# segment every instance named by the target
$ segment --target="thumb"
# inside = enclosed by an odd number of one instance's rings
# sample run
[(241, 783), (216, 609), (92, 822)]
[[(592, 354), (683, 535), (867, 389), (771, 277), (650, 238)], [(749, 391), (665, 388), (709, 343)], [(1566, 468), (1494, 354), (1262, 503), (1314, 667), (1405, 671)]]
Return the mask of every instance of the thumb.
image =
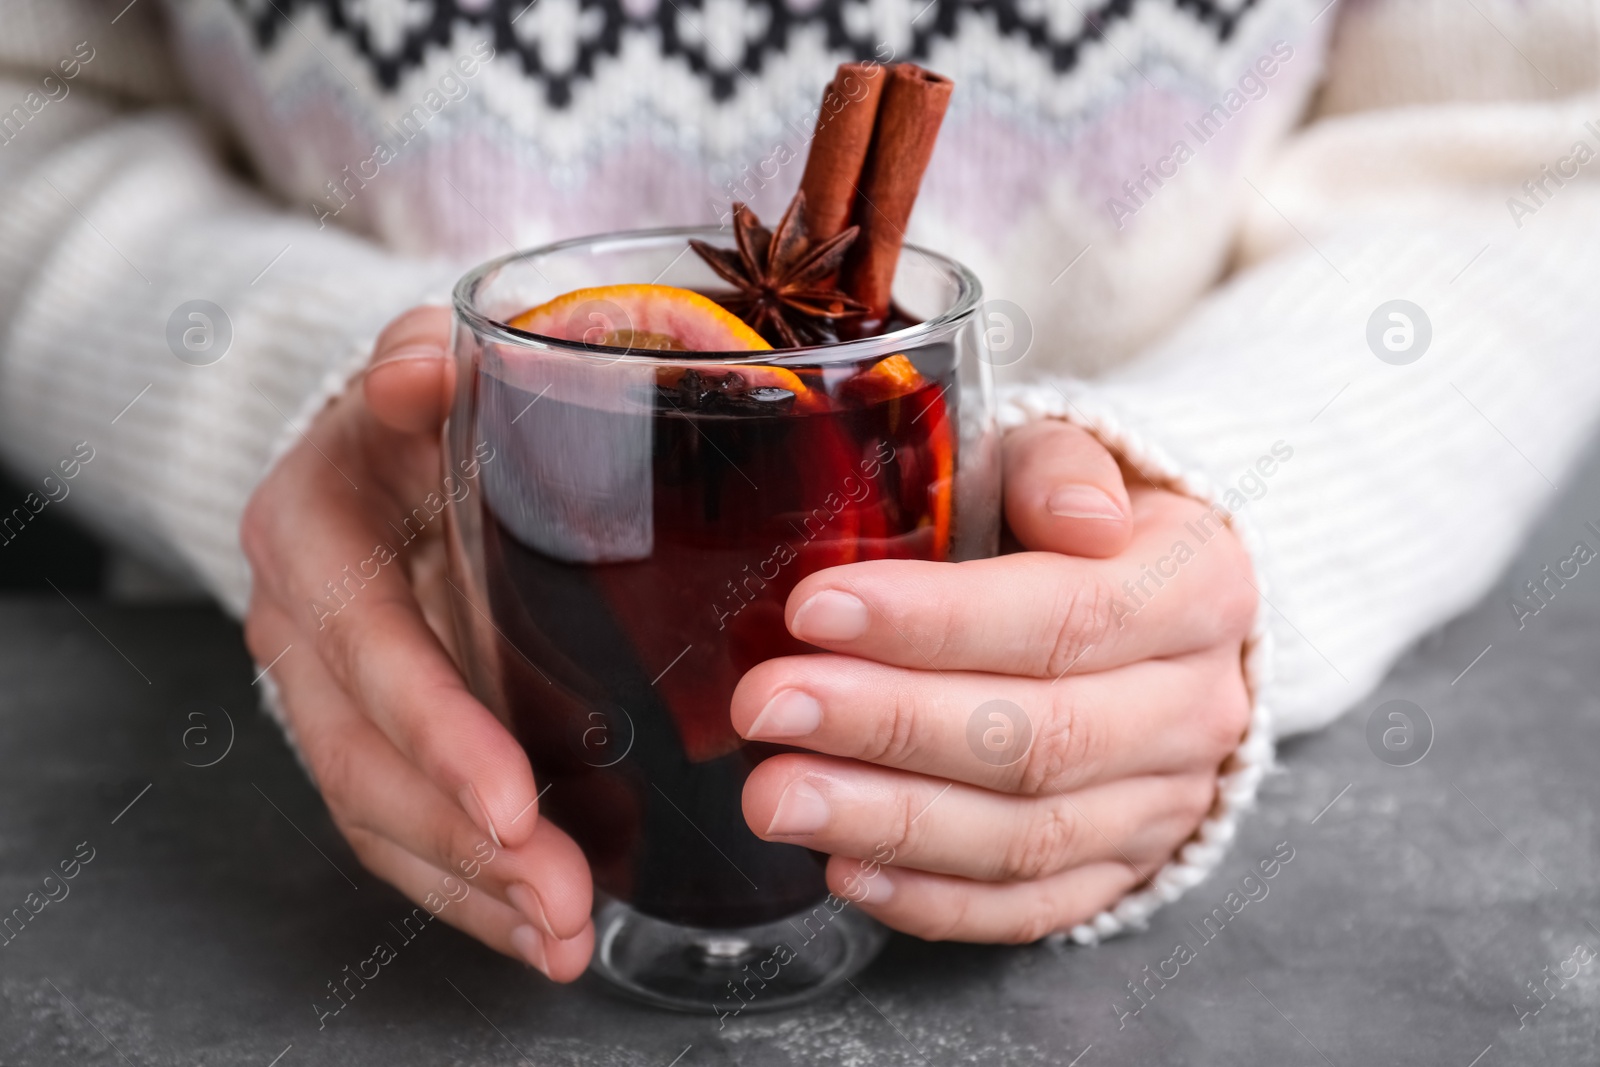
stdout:
[(1020, 543), (1027, 549), (1098, 558), (1114, 556), (1126, 547), (1132, 536), (1132, 510), (1120, 468), (1108, 449), (1082, 428), (1058, 420), (1042, 420), (1013, 430), (1004, 441), (1005, 514), (1008, 524)]
[(447, 307), (425, 306), (406, 311), (385, 327), (374, 346), (372, 361), (364, 375), (363, 390), (367, 405), (378, 421), (391, 429), (405, 433), (424, 433), (437, 431), (447, 413), (454, 385), (454, 363), (450, 355), (451, 313)]

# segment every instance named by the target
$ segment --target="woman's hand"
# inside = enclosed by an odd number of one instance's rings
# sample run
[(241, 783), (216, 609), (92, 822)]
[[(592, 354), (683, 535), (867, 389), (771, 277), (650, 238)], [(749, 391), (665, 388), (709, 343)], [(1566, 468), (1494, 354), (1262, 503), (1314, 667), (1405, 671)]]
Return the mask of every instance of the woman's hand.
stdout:
[[(590, 871), (574, 841), (538, 815), (536, 784), (524, 752), (496, 718), (469, 693), (448, 651), (452, 589), (445, 578), (441, 515), (428, 504), (444, 497), (438, 432), (452, 391), (453, 366), (448, 357), (450, 318), (446, 308), (420, 308), (399, 318), (380, 336), (367, 374), (319, 416), (308, 436), (267, 477), (249, 502), (240, 533), (255, 579), (245, 624), (247, 644), (258, 663), (269, 664), (294, 735), (337, 825), (365, 866), (444, 921), (564, 982), (578, 977), (593, 947)], [(421, 536), (407, 545), (401, 529), (418, 527), (418, 510), (427, 519)]]
[(744, 737), (796, 745), (820, 754), (783, 754), (761, 763), (744, 787), (744, 815), (757, 835), (830, 853), (829, 888), (892, 927), (923, 938), (1025, 943), (1087, 920), (1153, 875), (1193, 833), (1215, 802), (1219, 766), (1239, 744), (1251, 719), (1240, 654), (1258, 602), (1246, 553), (1233, 534), (1201, 503), (1142, 483), (1127, 487), (1111, 455), (1082, 429), (1047, 421), (1011, 433), (1005, 447), (1006, 517), (1024, 552), (954, 565), (914, 561), (864, 561), (804, 578), (788, 599), (787, 622), (794, 635), (836, 653), (769, 660), (744, 676), (732, 702), (733, 724)]

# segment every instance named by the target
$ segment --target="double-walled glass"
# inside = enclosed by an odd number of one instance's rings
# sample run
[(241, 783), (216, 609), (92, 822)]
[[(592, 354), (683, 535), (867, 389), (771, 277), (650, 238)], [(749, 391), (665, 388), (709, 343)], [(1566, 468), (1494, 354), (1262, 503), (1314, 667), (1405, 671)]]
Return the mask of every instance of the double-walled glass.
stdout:
[[(831, 566), (884, 558), (959, 560), (994, 554), (998, 535), (998, 449), (976, 278), (948, 258), (907, 247), (896, 275), (895, 302), (910, 326), (879, 337), (807, 348), (719, 354), (627, 349), (626, 302), (597, 301), (574, 312), (581, 343), (536, 336), (505, 325), (520, 312), (578, 288), (647, 282), (708, 291), (719, 282), (685, 244), (690, 236), (727, 245), (726, 231), (685, 229), (620, 234), (573, 241), (496, 260), (468, 273), (455, 290), (456, 395), (445, 435), (445, 463), (469, 488), (450, 508), (451, 566), (461, 658), (473, 689), (525, 745), (541, 789), (540, 814), (568, 831), (585, 851), (597, 883), (595, 970), (631, 993), (661, 1005), (727, 1014), (794, 1003), (856, 973), (882, 946), (884, 931), (824, 885), (824, 856), (796, 845), (762, 842), (744, 823), (740, 792), (752, 767), (784, 746), (743, 741), (730, 727), (729, 701), (740, 676), (765, 659), (817, 651), (787, 634), (785, 600), (802, 577)], [(861, 880), (874, 874), (870, 856), (861, 862)]]

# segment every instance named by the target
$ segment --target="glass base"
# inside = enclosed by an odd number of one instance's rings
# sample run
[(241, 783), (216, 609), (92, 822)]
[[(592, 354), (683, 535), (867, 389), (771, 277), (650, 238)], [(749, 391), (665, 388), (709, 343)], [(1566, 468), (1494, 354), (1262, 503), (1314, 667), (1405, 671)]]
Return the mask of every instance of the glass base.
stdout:
[[(641, 914), (623, 902), (607, 899), (596, 912), (596, 949), (591, 969), (627, 994), (652, 1005), (681, 1011), (728, 1016), (787, 1007), (809, 1000), (860, 972), (880, 952), (889, 934), (883, 926), (836, 897), (811, 909), (764, 925), (727, 930), (709, 930), (673, 924)], [(835, 913), (828, 903), (844, 904)]]

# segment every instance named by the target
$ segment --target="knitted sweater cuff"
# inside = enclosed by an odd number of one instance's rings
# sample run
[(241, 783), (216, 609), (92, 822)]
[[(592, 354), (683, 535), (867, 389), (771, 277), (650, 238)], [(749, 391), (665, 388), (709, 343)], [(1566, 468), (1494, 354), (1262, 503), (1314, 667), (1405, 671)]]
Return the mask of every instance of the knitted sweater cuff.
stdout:
[(1144, 884), (1092, 918), (1045, 940), (1059, 942), (1069, 939), (1085, 946), (1131, 929), (1142, 929), (1153, 913), (1205, 879), (1221, 863), (1243, 813), (1253, 806), (1261, 780), (1275, 758), (1272, 718), (1261, 698), (1269, 677), (1272, 641), (1265, 620), (1267, 580), (1259, 539), (1243, 513), (1229, 513), (1214, 482), (1202, 472), (1180, 464), (1159, 443), (1130, 429), (1129, 421), (1097, 394), (1093, 383), (1077, 380), (1057, 380), (1010, 388), (1002, 393), (1000, 416), (1002, 428), (1009, 429), (1037, 419), (1054, 418), (1073, 423), (1090, 432), (1115, 455), (1159, 487), (1189, 496), (1219, 510), (1251, 556), (1262, 607), (1243, 648), (1243, 669), (1252, 705), (1250, 724), (1237, 750), (1221, 765), (1215, 804), (1192, 838)]
[[(330, 361), (325, 372), (288, 418), (285, 425), (272, 440), (262, 475), (263, 480), (296, 444), (303, 440), (318, 416), (336, 399), (349, 390), (368, 366), (374, 352), (379, 330), (352, 343)], [(450, 307), (451, 297), (448, 289), (434, 285), (421, 295), (414, 306), (434, 305)]]

